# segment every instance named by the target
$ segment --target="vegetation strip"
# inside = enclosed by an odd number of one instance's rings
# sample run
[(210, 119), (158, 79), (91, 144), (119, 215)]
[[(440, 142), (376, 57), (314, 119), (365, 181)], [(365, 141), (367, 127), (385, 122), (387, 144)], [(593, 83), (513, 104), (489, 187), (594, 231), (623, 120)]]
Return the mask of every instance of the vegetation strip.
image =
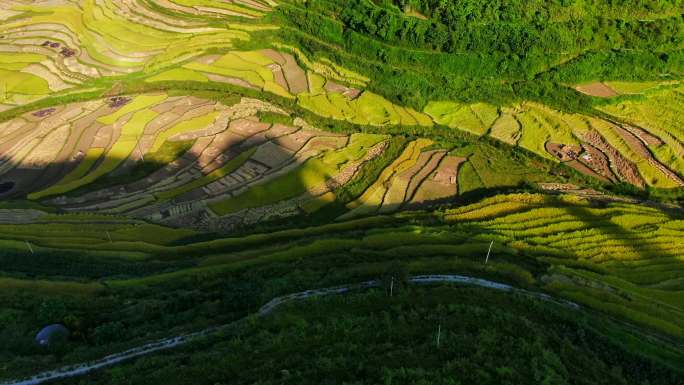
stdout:
[[(210, 328), (197, 332), (185, 334), (156, 341), (119, 353), (108, 356), (94, 362), (72, 365), (59, 369), (38, 374), (28, 379), (2, 382), (0, 385), (37, 385), (49, 381), (79, 376), (101, 368), (113, 365), (130, 359), (183, 345), (197, 338), (215, 334), (242, 320), (238, 320), (228, 324)], [(581, 308), (573, 302), (553, 298), (546, 294), (527, 291), (505, 284), (479, 278), (459, 275), (428, 275), (410, 277), (407, 282), (415, 284), (428, 284), (453, 283), (477, 286), (509, 292), (521, 293), (540, 300), (553, 302), (577, 310)], [(369, 281), (357, 284), (320, 289), (313, 289), (278, 297), (273, 299), (264, 305), (257, 311), (256, 316), (261, 317), (266, 316), (279, 307), (288, 303), (323, 296), (344, 294), (354, 290), (371, 288), (380, 286), (380, 281)]]

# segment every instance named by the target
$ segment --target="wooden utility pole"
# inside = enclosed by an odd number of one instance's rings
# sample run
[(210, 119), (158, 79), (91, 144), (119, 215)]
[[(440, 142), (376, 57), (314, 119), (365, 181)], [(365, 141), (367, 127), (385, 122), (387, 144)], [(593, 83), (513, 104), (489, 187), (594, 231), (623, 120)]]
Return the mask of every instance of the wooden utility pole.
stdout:
[(494, 241), (491, 241), (488, 252), (486, 257), (485, 264), (489, 263), (488, 262), (488, 261), (491, 251)]

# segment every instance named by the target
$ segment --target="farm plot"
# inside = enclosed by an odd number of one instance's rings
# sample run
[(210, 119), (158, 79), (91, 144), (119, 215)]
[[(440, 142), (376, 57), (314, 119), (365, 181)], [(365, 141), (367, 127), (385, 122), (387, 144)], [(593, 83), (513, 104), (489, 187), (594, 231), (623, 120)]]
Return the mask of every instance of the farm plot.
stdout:
[(602, 106), (601, 110), (630, 124), (624, 127), (629, 130), (652, 152), (656, 159), (680, 177), (684, 177), (684, 132), (681, 112), (684, 107), (684, 85), (676, 84), (666, 87), (661, 87), (645, 93), (644, 97), (637, 100), (630, 100)]
[[(684, 304), (681, 297), (683, 267), (681, 261), (684, 256), (679, 245), (684, 237), (684, 223), (680, 215), (639, 204), (619, 202), (608, 203), (599, 207), (580, 197), (565, 195), (555, 197), (538, 194), (515, 194), (492, 197), (470, 205), (437, 211), (432, 215), (426, 212), (379, 216), (302, 229), (294, 229), (178, 246), (126, 242), (136, 231), (135, 225), (123, 224), (111, 227), (113, 242), (109, 242), (103, 225), (95, 225), (82, 235), (104, 250), (144, 251), (147, 255), (125, 254), (129, 258), (152, 258), (156, 255), (207, 255), (207, 250), (226, 254), (204, 256), (195, 267), (168, 274), (155, 274), (138, 279), (108, 281), (109, 287), (128, 287), (141, 284), (152, 285), (194, 274), (211, 275), (230, 269), (251, 267), (277, 260), (281, 262), (295, 260), (305, 263), (354, 251), (354, 255), (405, 261), (409, 269), (416, 273), (427, 273), (441, 269), (459, 269), (503, 277), (520, 285), (539, 286), (560, 297), (678, 336), (684, 335)], [(41, 252), (54, 248), (69, 247), (76, 224), (71, 227), (55, 224), (0, 226), (0, 235), (9, 251), (26, 245), (13, 240), (34, 234), (31, 240)], [(488, 266), (481, 262), (491, 241), (495, 243)], [(179, 230), (165, 232), (169, 243), (182, 236)], [(39, 231), (41, 225), (49, 231)], [(529, 266), (540, 266), (529, 271)]]
[[(681, 222), (654, 208), (620, 203), (612, 204), (603, 209), (591, 208), (586, 201), (572, 199), (569, 204), (553, 207), (542, 196), (530, 195), (491, 198), (472, 206), (447, 211), (447, 221), (456, 223), (468, 220), (469, 226), (476, 226), (496, 239), (524, 253), (555, 264), (563, 264), (569, 268), (553, 268), (544, 280), (548, 289), (602, 310), (618, 314), (634, 321), (669, 330), (681, 335), (683, 325), (678, 317), (684, 309), (676, 288), (681, 282), (682, 267), (681, 260), (684, 256), (677, 244), (684, 235)], [(603, 279), (608, 274), (610, 279)]]
[[(200, 73), (208, 78), (212, 75), (218, 75), (224, 78), (212, 78), (216, 81), (222, 81), (239, 85), (241, 81), (262, 90), (286, 97), (292, 97), (289, 92), (286, 84), (280, 77), (276, 78), (276, 74), (282, 75), (282, 73), (272, 70), (276, 66), (275, 62), (260, 51), (234, 51), (222, 56), (215, 56), (203, 57), (190, 63), (183, 65), (182, 68)], [(153, 78), (148, 81), (154, 81), (157, 80)]]
[(347, 204), (348, 212), (339, 218), (344, 219), (379, 212), (393, 212), (406, 205), (422, 204), (428, 202), (433, 202), (456, 196), (458, 191), (457, 186), (457, 172), (459, 164), (466, 159), (448, 155), (446, 151), (440, 150), (422, 151), (433, 143), (429, 140), (419, 139), (408, 144), (404, 151), (394, 162), (384, 169), (377, 180), (357, 199)]
[[(647, 185), (664, 188), (684, 186), (682, 162), (674, 155), (683, 148), (682, 143), (676, 136), (662, 129), (653, 130), (641, 128), (643, 121), (624, 123), (573, 113), (564, 113), (536, 103), (526, 102), (516, 106), (497, 109), (483, 104), (465, 105), (453, 102), (431, 102), (424, 109), (437, 123), (465, 130), (478, 135), (489, 135), (504, 142), (522, 147), (548, 159), (564, 163), (582, 173), (607, 181), (621, 181), (643, 187)], [(602, 108), (608, 112), (617, 109), (609, 106)], [(678, 99), (668, 95), (671, 104)], [(624, 103), (620, 109), (625, 110)]]
[(298, 160), (279, 172), (274, 173), (267, 179), (240, 191), (232, 198), (219, 200), (209, 205), (212, 211), (225, 216), (240, 212), (249, 221), (258, 221), (268, 212), (269, 216), (287, 216), (302, 209), (299, 205), (310, 208), (304, 211), (315, 211), (312, 207), (314, 201), (322, 202), (334, 200), (334, 190), (350, 180), (359, 168), (359, 163), (368, 160), (373, 151), (388, 137), (381, 135), (355, 134), (348, 138), (344, 137), (344, 141), (332, 140), (336, 137), (312, 136), (295, 156)]
[(334, 85), (315, 74), (310, 74), (310, 91), (298, 95), (298, 102), (301, 106), (314, 112), (324, 117), (340, 120), (344, 120), (361, 125), (373, 125), (377, 126), (390, 125), (425, 126), (431, 126), (432, 122), (427, 116), (412, 109), (396, 105), (381, 97), (368, 91), (360, 92), (353, 90), (347, 90), (338, 86)]
[(206, 0), (162, 0), (160, 5), (170, 10), (193, 15), (201, 15), (217, 17), (230, 16), (252, 19), (262, 17), (265, 12), (269, 12), (273, 3), (262, 2), (257, 0), (238, 0), (228, 1)]
[(576, 90), (587, 95), (605, 98), (620, 95), (630, 95), (643, 94), (658, 87), (676, 84), (676, 82), (658, 81), (639, 82), (617, 81), (606, 81), (580, 85), (575, 87)]
[[(232, 51), (224, 55), (212, 55), (200, 57), (175, 69), (171, 69), (147, 78), (146, 82), (174, 81), (221, 82), (264, 91), (288, 98), (296, 98), (299, 105), (321, 116), (338, 120), (345, 120), (356, 124), (381, 126), (388, 125), (432, 126), (432, 121), (429, 116), (411, 109), (394, 104), (379, 95), (357, 88), (356, 84), (366, 84), (347, 71), (330, 63), (312, 62), (304, 59), (308, 69), (301, 68), (292, 54), (271, 49), (254, 51)], [(299, 52), (296, 57), (301, 60), (304, 56)]]
[[(302, 121), (299, 126), (261, 122), (257, 116), (261, 112), (286, 115), (283, 110), (266, 102), (245, 98), (231, 106), (196, 97), (169, 96), (163, 92), (137, 95), (114, 97), (31, 112), (0, 124), (0, 150), (6, 160), (0, 167), (3, 179), (12, 181), (12, 187), (2, 193), (6, 196), (26, 196), (72, 212), (93, 212), (119, 214), (181, 226), (229, 228), (237, 223), (253, 223), (263, 219), (264, 214), (286, 216), (315, 211), (335, 200), (335, 191), (350, 181), (365, 163), (382, 154), (389, 136), (369, 134), (343, 135), (316, 130)], [(399, 177), (387, 179), (406, 186), (396, 187), (382, 210), (393, 210), (404, 204), (439, 200), (456, 194), (456, 162), (442, 150), (435, 150), (421, 157), (417, 166), (420, 149), (430, 144), (428, 140), (418, 140), (412, 147), (412, 153), (396, 172)], [(158, 154), (170, 144), (192, 142), (185, 153), (142, 174), (132, 171), (146, 166), (146, 158), (162, 158)]]
[(474, 104), (470, 105), (453, 102), (430, 102), (425, 108), (425, 113), (432, 117), (436, 123), (452, 127), (457, 127), (477, 135), (484, 135), (499, 117), (499, 113), (496, 107), (488, 104), (482, 103)]
[[(245, 25), (234, 23), (225, 28), (209, 27), (207, 22), (196, 19), (192, 21), (170, 17), (156, 8), (175, 3), (167, 2), (151, 7), (146, 2), (134, 0), (118, 1), (106, 0), (100, 1), (88, 0), (78, 4), (71, 2), (53, 2), (25, 4), (14, 2), (3, 2), (2, 7), (16, 13), (12, 20), (1, 25), (0, 32), (3, 36), (0, 51), (0, 109), (6, 109), (34, 101), (48, 94), (71, 89), (96, 78), (128, 74), (141, 71), (152, 72), (202, 54), (208, 50), (230, 48), (235, 40), (248, 40), (250, 31), (274, 27), (255, 24)], [(243, 10), (243, 16), (253, 18), (263, 14), (256, 7), (268, 12), (269, 7), (257, 1), (245, 1), (240, 4), (207, 1), (211, 3), (222, 4), (224, 8), (233, 8)]]
[(614, 89), (608, 84), (600, 82), (595, 82), (576, 86), (575, 88), (577, 91), (586, 95), (598, 97), (605, 98), (613, 97), (618, 95), (618, 92)]
[[(0, 150), (6, 160), (2, 166), (3, 177), (11, 180), (20, 176), (27, 167), (36, 170), (32, 175), (24, 175), (23, 179), (45, 180), (40, 176), (52, 170), (47, 180), (53, 181), (48, 188), (38, 189), (30, 180), (16, 183), (13, 189), (4, 193), (13, 195), (29, 194), (30, 199), (43, 199), (47, 197), (63, 195), (84, 187), (114, 172), (120, 173), (144, 161), (145, 155), (153, 155), (161, 151), (165, 143), (207, 138), (212, 139), (225, 130), (232, 117), (254, 114), (261, 109), (278, 111), (276, 108), (247, 98), (233, 108), (214, 102), (192, 97), (170, 97), (165, 94), (145, 94), (132, 97), (115, 97), (32, 112), (1, 124)], [(112, 198), (108, 193), (99, 193), (100, 198)], [(46, 161), (45, 154), (52, 154), (51, 162)], [(69, 198), (61, 197), (65, 204), (70, 204)], [(208, 161), (212, 161), (220, 153), (216, 152)], [(221, 166), (219, 161), (211, 166), (217, 168)], [(44, 150), (48, 145), (51, 151)]]
[(34, 53), (12, 52), (0, 51), (0, 110), (4, 109), (8, 109), (16, 105), (30, 102), (38, 99), (52, 92), (60, 91), (71, 87), (71, 84), (54, 75), (41, 63), (47, 60), (46, 56)]

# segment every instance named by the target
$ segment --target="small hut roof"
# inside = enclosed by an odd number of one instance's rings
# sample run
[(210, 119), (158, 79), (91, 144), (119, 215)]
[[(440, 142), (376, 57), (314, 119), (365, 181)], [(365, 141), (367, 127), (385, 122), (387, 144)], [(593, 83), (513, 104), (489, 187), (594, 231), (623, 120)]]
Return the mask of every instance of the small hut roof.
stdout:
[(35, 339), (38, 344), (43, 345), (47, 345), (54, 336), (60, 334), (68, 335), (69, 333), (68, 329), (64, 326), (60, 324), (53, 324), (45, 327), (37, 334)]

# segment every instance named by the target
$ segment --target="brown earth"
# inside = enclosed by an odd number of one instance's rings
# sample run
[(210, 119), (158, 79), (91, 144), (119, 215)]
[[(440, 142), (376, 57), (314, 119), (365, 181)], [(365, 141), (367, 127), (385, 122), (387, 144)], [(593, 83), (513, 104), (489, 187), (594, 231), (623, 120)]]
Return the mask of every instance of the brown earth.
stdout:
[(610, 161), (606, 155), (598, 149), (584, 142), (582, 146), (585, 153), (579, 158), (581, 163), (588, 167), (593, 171), (612, 182), (616, 182), (617, 179), (610, 167)]
[(271, 59), (281, 66), (285, 64), (286, 62), (285, 58), (281, 55), (281, 53), (273, 49), (265, 49), (260, 51), (260, 53), (267, 57)]
[(278, 123), (273, 125), (267, 134), (267, 137), (271, 139), (279, 138), (296, 132), (300, 128), (288, 126)]
[(281, 137), (276, 140), (277, 144), (291, 151), (297, 152), (306, 145), (309, 140), (315, 136), (315, 132), (306, 130), (300, 130), (298, 131)]
[(572, 160), (565, 163), (567, 165), (585, 175), (596, 178), (609, 184), (610, 180), (604, 176), (599, 174), (592, 169), (587, 166), (583, 163), (577, 160)]
[(640, 156), (648, 161), (653, 167), (657, 169), (668, 178), (680, 186), (684, 186), (684, 181), (675, 173), (656, 159), (653, 156), (644, 143), (636, 136), (629, 131), (618, 125), (613, 125), (613, 129), (623, 138), (630, 148)]
[(628, 131), (635, 136), (645, 144), (648, 146), (660, 146), (664, 144), (664, 143), (661, 139), (638, 127), (627, 124), (621, 124), (621, 127)]
[(219, 74), (203, 73), (208, 79), (214, 82), (219, 82), (236, 85), (237, 86), (251, 89), (255, 90), (259, 90), (261, 89), (244, 80), (236, 78), (224, 76)]
[(406, 199), (407, 201), (412, 200), (423, 181), (427, 178), (434, 172), (446, 155), (446, 152), (442, 151), (434, 151), (427, 164), (416, 174), (412, 178), (408, 186), (407, 190)]
[(456, 196), (458, 192), (457, 179), (458, 167), (467, 160), (466, 158), (451, 156), (445, 156), (439, 164), (435, 173), (429, 176), (421, 183), (411, 201), (414, 204), (421, 204), (433, 201), (438, 201)]
[(288, 90), (289, 86), (285, 77), (282, 67), (278, 64), (271, 64), (267, 66), (271, 71), (273, 73), (274, 79), (275, 82), (286, 90)]
[(645, 188), (646, 184), (634, 163), (624, 157), (618, 150), (613, 147), (595, 130), (591, 130), (584, 135), (584, 140), (593, 146), (597, 148), (602, 152), (607, 155), (613, 168), (622, 180), (639, 187)]
[(293, 157), (294, 153), (273, 142), (267, 142), (257, 148), (256, 152), (250, 158), (273, 169), (278, 167), (285, 163)]
[(285, 61), (282, 65), (283, 72), (289, 86), (290, 92), (296, 95), (308, 91), (308, 80), (305, 72), (297, 63), (295, 59), (292, 55), (284, 53), (280, 53)]
[(271, 126), (269, 124), (260, 122), (256, 119), (245, 118), (232, 121), (229, 126), (229, 130), (243, 136), (249, 137), (261, 132), (268, 130)]
[(619, 94), (603, 83), (599, 82), (594, 83), (586, 84), (576, 86), (575, 88), (577, 91), (590, 96), (601, 97), (605, 98), (610, 97), (616, 96)]
[(553, 155), (562, 162), (568, 162), (576, 159), (580, 155), (581, 151), (581, 147), (574, 145), (568, 145), (549, 142), (547, 141), (545, 144), (545, 148), (547, 152)]
[(182, 116), (173, 111), (167, 111), (160, 114), (153, 119), (145, 126), (144, 131), (144, 135), (156, 135), (161, 132), (170, 127), (174, 122), (178, 121)]
[(333, 81), (328, 80), (325, 85), (325, 90), (331, 93), (338, 93), (343, 95), (351, 100), (356, 99), (360, 95), (362, 91), (358, 89), (348, 87), (340, 84)]

